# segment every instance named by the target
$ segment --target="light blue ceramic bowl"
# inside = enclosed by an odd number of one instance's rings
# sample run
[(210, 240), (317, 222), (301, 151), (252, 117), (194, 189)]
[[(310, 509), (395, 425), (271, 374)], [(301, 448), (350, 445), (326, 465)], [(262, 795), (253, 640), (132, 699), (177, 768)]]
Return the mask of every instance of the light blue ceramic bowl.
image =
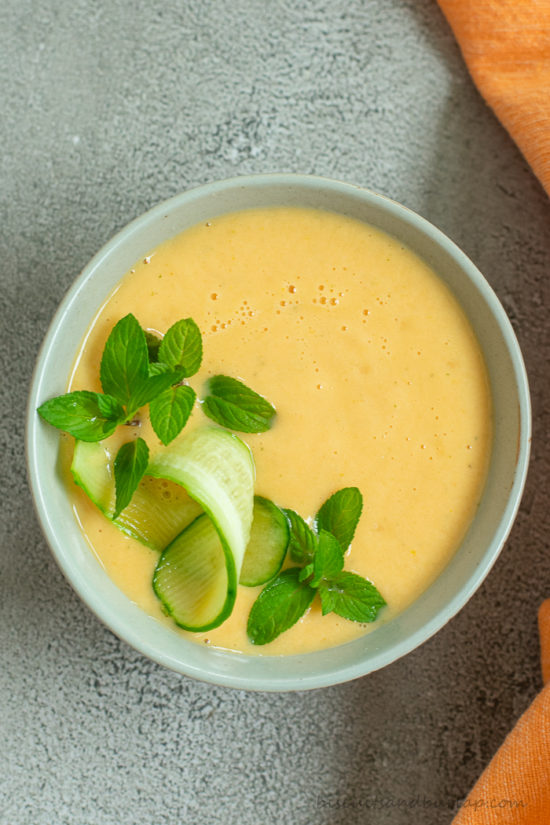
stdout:
[[(530, 409), (528, 385), (521, 353), (510, 323), (494, 292), (472, 262), (440, 231), (410, 210), (369, 190), (331, 180), (295, 175), (267, 175), (231, 179), (191, 190), (162, 203), (126, 227), (95, 256), (66, 295), (48, 331), (37, 362), (29, 399), (27, 437), (29, 475), (40, 523), (60, 567), (80, 597), (114, 633), (148, 657), (180, 673), (217, 684), (255, 690), (278, 691), (311, 689), (354, 679), (382, 667), (414, 649), (441, 628), (471, 597), (492, 567), (506, 539), (517, 511), (527, 471), (530, 440)], [(77, 525), (57, 467), (59, 443), (58, 432), (43, 423), (34, 411), (44, 400), (64, 392), (74, 355), (96, 312), (120, 277), (152, 248), (194, 224), (233, 210), (280, 205), (297, 205), (330, 210), (368, 222), (399, 239), (433, 267), (456, 296), (468, 316), (484, 352), (492, 390), (494, 414), (494, 442), (487, 482), (478, 512), (462, 544), (437, 580), (401, 615), (362, 638), (339, 647), (315, 653), (285, 657), (251, 657), (202, 647), (190, 642), (143, 612), (112, 583), (89, 549)]]

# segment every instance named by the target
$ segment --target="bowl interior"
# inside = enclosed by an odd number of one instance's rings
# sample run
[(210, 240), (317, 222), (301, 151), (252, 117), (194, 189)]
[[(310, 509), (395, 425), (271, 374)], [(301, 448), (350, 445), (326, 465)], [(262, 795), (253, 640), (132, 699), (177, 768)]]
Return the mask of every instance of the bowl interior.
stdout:
[[(404, 207), (370, 191), (333, 181), (292, 175), (269, 175), (225, 181), (187, 192), (160, 205), (128, 226), (97, 254), (71, 288), (55, 316), (40, 353), (30, 394), (27, 435), (29, 473), (39, 519), (59, 565), (79, 595), (111, 630), (150, 658), (179, 672), (219, 684), (258, 690), (291, 690), (319, 687), (361, 676), (398, 658), (431, 636), (460, 609), (484, 579), (502, 547), (516, 513), (527, 470), (530, 435), (530, 412), (527, 380), (520, 350), (508, 319), (490, 287), (467, 257), (437, 229)], [(296, 205), (325, 209), (363, 220), (400, 239), (430, 265), (447, 284), (464, 308), (483, 350), (491, 383), (494, 419), (493, 451), (485, 490), (474, 521), (456, 554), (434, 583), (402, 614), (360, 639), (337, 648), (289, 657), (251, 657), (203, 648), (183, 638), (144, 613), (113, 584), (95, 558), (79, 530), (58, 471), (59, 435), (36, 416), (35, 408), (47, 398), (64, 392), (74, 355), (96, 313), (123, 274), (154, 247), (192, 225), (230, 211), (273, 205)]]

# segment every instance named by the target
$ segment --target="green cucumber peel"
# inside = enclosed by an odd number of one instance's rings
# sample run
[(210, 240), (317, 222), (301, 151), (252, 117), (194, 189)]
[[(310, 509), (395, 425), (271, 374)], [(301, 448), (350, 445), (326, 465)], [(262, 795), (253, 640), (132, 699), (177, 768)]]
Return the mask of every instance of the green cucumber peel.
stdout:
[(122, 532), (153, 550), (160, 552), (202, 512), (202, 508), (181, 489), (161, 479), (154, 479), (146, 474), (141, 479), (129, 503), (116, 519), (114, 515), (116, 496), (113, 467), (114, 457), (106, 444), (77, 441), (74, 450), (71, 472), (75, 482), (106, 517)]
[[(111, 467), (112, 457), (103, 445), (77, 442), (72, 468), (74, 479), (113, 523), (123, 531), (162, 553), (155, 576), (154, 588), (165, 608), (180, 625), (192, 630), (210, 629), (220, 624), (231, 613), (235, 600), (238, 580), (249, 539), (252, 521), (255, 468), (250, 450), (240, 439), (227, 431), (212, 427), (203, 427), (187, 433), (174, 444), (158, 452), (150, 462), (128, 506), (115, 518), (114, 497), (115, 493)], [(184, 588), (186, 583), (178, 582), (177, 567), (169, 574), (165, 554), (170, 547), (183, 547), (190, 534), (185, 535), (187, 528), (200, 518), (206, 518), (209, 526), (201, 533), (211, 558), (217, 558), (216, 574), (212, 579), (212, 587), (218, 587), (221, 579), (225, 582), (223, 596), (212, 600), (212, 611), (207, 620), (201, 615), (194, 620), (188, 610), (184, 618), (170, 599), (175, 588)], [(162, 497), (165, 490), (158, 483), (171, 482), (186, 491), (187, 498), (170, 502)], [(154, 508), (154, 519), (147, 518), (148, 507)]]
[(152, 584), (155, 593), (161, 602), (165, 611), (179, 627), (192, 632), (203, 632), (219, 626), (231, 613), (236, 595), (236, 581), (226, 563), (226, 549), (216, 528), (208, 515), (204, 513), (187, 526), (162, 553), (154, 573)]
[[(185, 624), (188, 629), (198, 630), (207, 624), (209, 629), (218, 626), (230, 613), (234, 605), (239, 577), (250, 535), (253, 513), (253, 493), (255, 477), (255, 468), (250, 450), (239, 438), (224, 430), (208, 427), (195, 430), (179, 439), (177, 443), (156, 454), (146, 471), (150, 476), (166, 479), (181, 485), (200, 506), (209, 518), (217, 534), (227, 578), (227, 588), (223, 604), (217, 604), (218, 613), (207, 621), (196, 625), (186, 619)], [(166, 576), (163, 587), (155, 586), (155, 591), (169, 612), (173, 608), (168, 599), (164, 599), (163, 594), (166, 590)]]
[(290, 535), (289, 525), (284, 513), (271, 500), (255, 495), (254, 500), (253, 517), (249, 542), (246, 549), (240, 576), (239, 583), (248, 587), (258, 586), (272, 579), (280, 570), (287, 552)]

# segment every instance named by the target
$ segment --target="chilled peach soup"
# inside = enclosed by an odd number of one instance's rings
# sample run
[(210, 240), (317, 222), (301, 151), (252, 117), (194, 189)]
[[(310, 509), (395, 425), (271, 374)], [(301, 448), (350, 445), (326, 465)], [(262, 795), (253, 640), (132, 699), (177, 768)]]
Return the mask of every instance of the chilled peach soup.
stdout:
[[(352, 640), (403, 610), (437, 577), (460, 543), (478, 505), (485, 477), (491, 441), (490, 395), (484, 363), (475, 336), (456, 300), (430, 268), (397, 241), (370, 226), (341, 215), (300, 208), (273, 208), (229, 214), (198, 225), (154, 250), (125, 275), (97, 315), (78, 354), (69, 389), (99, 389), (99, 362), (106, 338), (116, 321), (131, 311), (146, 329), (164, 332), (179, 318), (193, 317), (203, 333), (204, 357), (200, 372), (188, 381), (200, 393), (205, 380), (214, 373), (234, 376), (270, 400), (278, 412), (269, 432), (241, 436), (252, 449), (257, 471), (256, 492), (310, 519), (327, 497), (341, 487), (357, 486), (363, 494), (364, 509), (344, 567), (372, 580), (387, 602), (374, 625), (361, 625), (331, 613), (323, 617), (317, 600), (297, 624), (268, 645), (255, 648), (246, 637), (247, 615), (261, 588), (240, 587), (232, 615), (217, 629), (195, 634), (180, 630), (163, 612), (150, 584), (159, 554), (121, 533), (73, 484), (74, 510), (94, 553), (119, 588), (148, 613), (196, 642), (248, 653), (291, 654), (337, 645)], [(162, 446), (146, 420), (140, 430), (153, 452)], [(198, 404), (185, 431), (208, 422)], [(122, 441), (134, 434), (123, 428)]]

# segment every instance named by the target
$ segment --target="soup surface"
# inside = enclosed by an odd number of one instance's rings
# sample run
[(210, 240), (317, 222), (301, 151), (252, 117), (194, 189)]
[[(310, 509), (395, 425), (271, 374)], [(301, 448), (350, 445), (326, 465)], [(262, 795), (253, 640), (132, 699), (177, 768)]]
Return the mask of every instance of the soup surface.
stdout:
[[(367, 627), (330, 614), (322, 618), (318, 600), (300, 622), (269, 645), (254, 648), (245, 637), (248, 612), (260, 589), (240, 587), (233, 614), (221, 627), (198, 635), (179, 630), (163, 613), (150, 585), (158, 554), (120, 533), (72, 483), (75, 513), (96, 556), (117, 585), (144, 610), (192, 640), (246, 653), (293, 654), (348, 642), (404, 609), (435, 579), (459, 545), (479, 502), (487, 469), (491, 437), (490, 395), (484, 363), (475, 336), (455, 299), (434, 272), (396, 240), (367, 225), (340, 215), (302, 208), (274, 208), (230, 214), (196, 226), (154, 250), (125, 275), (96, 316), (78, 354), (69, 389), (99, 389), (99, 362), (107, 335), (118, 320), (131, 311), (145, 328), (163, 333), (178, 319), (192, 316), (203, 332), (204, 354), (202, 370), (188, 382), (200, 393), (207, 377), (221, 373), (236, 377), (274, 403), (278, 417), (268, 433), (241, 436), (252, 448), (257, 470), (256, 492), (311, 518), (326, 498), (342, 486), (358, 486), (364, 497), (364, 510), (344, 567), (372, 580), (387, 601), (378, 621)], [(153, 451), (161, 446), (147, 421), (139, 431)], [(208, 422), (197, 404), (188, 428)]]

